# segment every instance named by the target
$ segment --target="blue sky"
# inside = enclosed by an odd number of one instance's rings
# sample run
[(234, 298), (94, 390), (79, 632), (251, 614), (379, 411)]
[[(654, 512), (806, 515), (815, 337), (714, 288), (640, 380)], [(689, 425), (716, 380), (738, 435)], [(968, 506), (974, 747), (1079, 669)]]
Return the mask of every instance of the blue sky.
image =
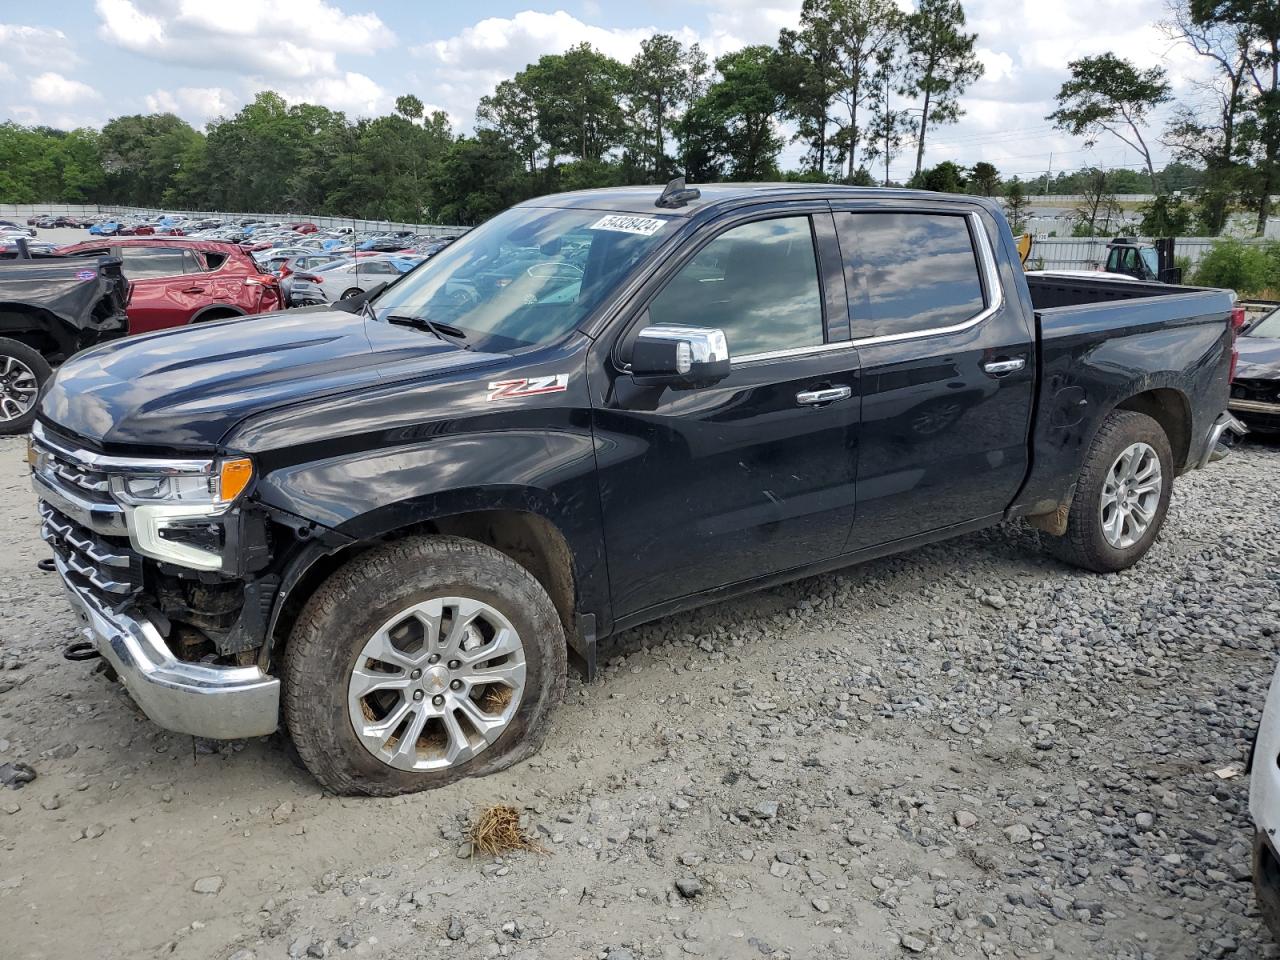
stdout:
[[(355, 116), (387, 112), (398, 94), (409, 92), (449, 114), (458, 130), (470, 130), (478, 97), (535, 58), (584, 40), (623, 60), (632, 56), (642, 38), (658, 30), (700, 43), (714, 56), (751, 43), (775, 41), (779, 28), (795, 25), (801, 0), (648, 0), (644, 3), (590, 0), (549, 3), (486, 0), (476, 3), (334, 0), (66, 0), (0, 5), (0, 119), (64, 126), (97, 125), (122, 113), (173, 111), (197, 126), (235, 111), (259, 89), (277, 89), (289, 99), (318, 102)], [(1135, 153), (1105, 138), (1094, 150), (1051, 129), (1044, 119), (1070, 59), (1111, 49), (1143, 65), (1164, 64), (1182, 102), (1196, 97), (1193, 81), (1204, 76), (1205, 66), (1162, 32), (1157, 23), (1167, 15), (1162, 0), (966, 0), (965, 7), (987, 74), (965, 97), (966, 115), (959, 124), (930, 133), (926, 162), (990, 160), (1006, 173), (1035, 174), (1053, 161), (1054, 167), (1137, 165)], [(909, 150), (892, 168), (895, 179), (908, 175), (914, 152)], [(801, 148), (789, 148), (783, 159), (796, 163)]]

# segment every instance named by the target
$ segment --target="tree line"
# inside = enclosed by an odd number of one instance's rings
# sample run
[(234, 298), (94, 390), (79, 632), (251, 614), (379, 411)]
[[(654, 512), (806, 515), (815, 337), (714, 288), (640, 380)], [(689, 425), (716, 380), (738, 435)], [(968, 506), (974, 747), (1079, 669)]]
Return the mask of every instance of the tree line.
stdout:
[[(98, 202), (194, 209), (297, 212), (416, 222), (475, 223), (531, 195), (588, 187), (663, 182), (679, 172), (693, 181), (793, 179), (888, 185), (890, 165), (905, 152), (914, 169), (907, 185), (994, 195), (1011, 193), (1014, 217), (1032, 194), (1148, 191), (1160, 195), (1201, 186), (1194, 210), (1175, 202), (1207, 232), (1219, 233), (1233, 204), (1246, 203), (1264, 225), (1271, 192), (1280, 186), (1280, 108), (1275, 80), (1280, 63), (1280, 0), (1181, 0), (1167, 29), (1221, 68), (1206, 91), (1216, 109), (1182, 105), (1162, 138), (1183, 162), (1158, 172), (1152, 162), (1150, 117), (1171, 95), (1162, 68), (1139, 70), (1113, 53), (1074, 61), (1048, 120), (1088, 143), (1113, 135), (1143, 156), (1147, 183), (1139, 186), (1140, 171), (1083, 171), (1030, 181), (1004, 177), (988, 162), (965, 168), (949, 160), (925, 167), (926, 148), (936, 130), (963, 115), (962, 94), (983, 72), (960, 0), (921, 0), (907, 13), (891, 0), (804, 0), (796, 29), (782, 29), (775, 44), (750, 46), (711, 60), (701, 48), (665, 34), (652, 35), (628, 63), (583, 44), (538, 58), (480, 100), (473, 134), (455, 134), (446, 116), (406, 93), (388, 115), (350, 120), (343, 113), (263, 91), (232, 117), (219, 117), (200, 132), (172, 114), (117, 116), (101, 129), (70, 132), (0, 123), (0, 200)], [(778, 169), (788, 138), (804, 149), (799, 170)], [(1210, 171), (1202, 186), (1196, 168)]]

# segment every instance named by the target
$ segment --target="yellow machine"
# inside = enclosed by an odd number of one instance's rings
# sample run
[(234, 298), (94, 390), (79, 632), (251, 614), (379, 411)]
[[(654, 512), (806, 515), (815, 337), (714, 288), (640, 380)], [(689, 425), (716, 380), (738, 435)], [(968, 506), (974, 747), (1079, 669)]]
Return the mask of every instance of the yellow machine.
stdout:
[(1029, 233), (1025, 233), (1017, 239), (1017, 248), (1020, 261), (1024, 266), (1027, 260), (1032, 247), (1033, 236)]

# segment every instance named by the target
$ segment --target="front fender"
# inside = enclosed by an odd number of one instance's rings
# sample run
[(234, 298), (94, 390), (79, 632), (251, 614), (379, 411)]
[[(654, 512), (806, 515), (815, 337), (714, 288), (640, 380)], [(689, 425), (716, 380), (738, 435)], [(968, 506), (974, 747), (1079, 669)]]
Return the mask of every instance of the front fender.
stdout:
[(561, 531), (573, 557), (580, 606), (606, 620), (608, 592), (593, 443), (589, 430), (548, 430), (544, 428), (435, 437), (415, 444), (380, 450), (366, 450), (279, 468), (260, 478), (255, 496), (265, 504), (317, 523), (357, 542), (376, 540), (421, 524), (464, 513), (499, 510), (516, 511), (540, 516)]

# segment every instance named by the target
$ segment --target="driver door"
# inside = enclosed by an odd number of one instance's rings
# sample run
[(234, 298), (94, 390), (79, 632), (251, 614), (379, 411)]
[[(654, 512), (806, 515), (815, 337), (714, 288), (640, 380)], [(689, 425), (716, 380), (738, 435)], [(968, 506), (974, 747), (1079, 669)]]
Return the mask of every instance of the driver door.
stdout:
[[(853, 519), (859, 409), (858, 359), (845, 334), (848, 318), (830, 214), (791, 213), (732, 226), (711, 238), (663, 284), (621, 343), (648, 323), (723, 329), (733, 362), (730, 375), (715, 385), (691, 390), (640, 386), (617, 364), (619, 357), (599, 357), (609, 388), (592, 411), (614, 617), (616, 622), (674, 600), (814, 563), (840, 553)], [(826, 255), (820, 259), (815, 220), (821, 222)]]

